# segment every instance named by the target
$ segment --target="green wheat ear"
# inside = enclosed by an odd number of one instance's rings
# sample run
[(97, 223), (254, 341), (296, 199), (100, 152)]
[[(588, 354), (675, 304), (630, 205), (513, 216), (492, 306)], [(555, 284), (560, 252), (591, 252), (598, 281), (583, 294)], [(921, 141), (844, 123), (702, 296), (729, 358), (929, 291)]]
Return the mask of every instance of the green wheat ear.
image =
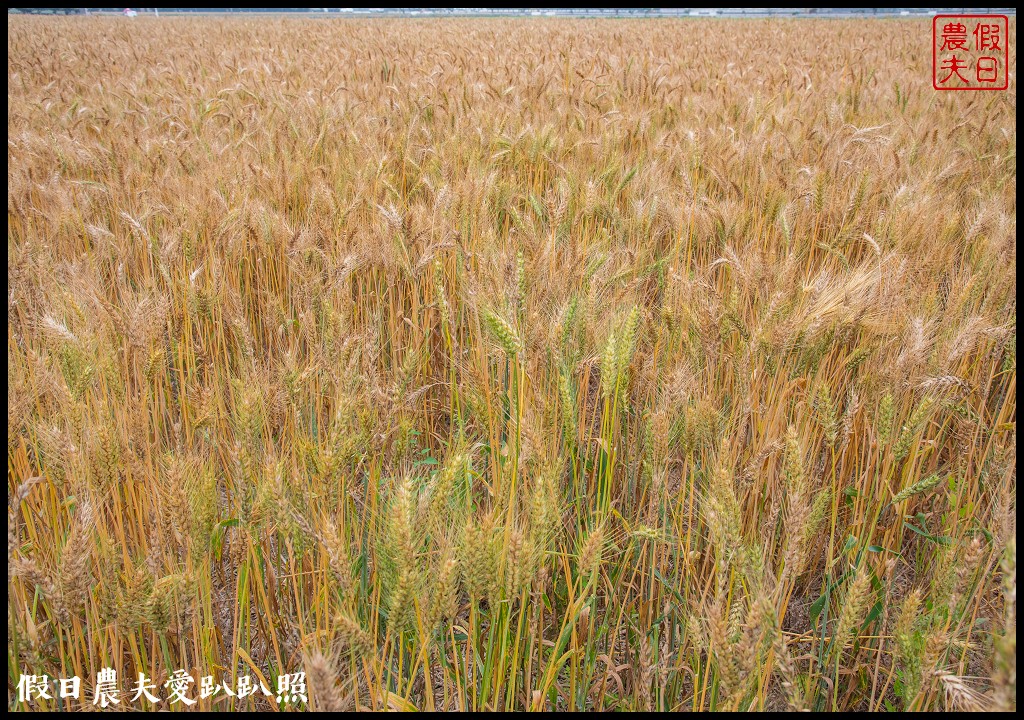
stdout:
[(601, 358), (600, 368), (601, 392), (602, 396), (607, 399), (611, 396), (615, 389), (618, 375), (618, 369), (617, 362), (619, 355), (618, 348), (618, 339), (615, 330), (612, 330), (607, 338)]
[(483, 313), (485, 325), (501, 346), (509, 358), (516, 358), (524, 350), (519, 337), (511, 323), (489, 309), (484, 309)]
[(895, 495), (890, 502), (891, 505), (895, 505), (913, 496), (926, 492), (937, 485), (941, 479), (939, 474), (932, 474), (905, 488)]
[(558, 378), (558, 389), (563, 429), (567, 443), (574, 445), (578, 436), (578, 411), (570, 378), (564, 370), (560, 368)]

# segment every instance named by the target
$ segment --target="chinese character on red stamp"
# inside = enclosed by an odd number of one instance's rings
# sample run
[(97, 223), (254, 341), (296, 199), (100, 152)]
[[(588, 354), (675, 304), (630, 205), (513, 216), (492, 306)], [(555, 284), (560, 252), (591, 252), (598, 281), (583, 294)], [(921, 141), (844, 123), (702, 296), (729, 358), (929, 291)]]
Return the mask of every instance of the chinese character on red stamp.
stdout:
[(1008, 18), (1004, 15), (978, 15), (974, 14), (946, 15), (933, 16), (932, 38), (933, 60), (933, 87), (937, 90), (1004, 90), (1008, 88), (1008, 63), (1009, 55)]

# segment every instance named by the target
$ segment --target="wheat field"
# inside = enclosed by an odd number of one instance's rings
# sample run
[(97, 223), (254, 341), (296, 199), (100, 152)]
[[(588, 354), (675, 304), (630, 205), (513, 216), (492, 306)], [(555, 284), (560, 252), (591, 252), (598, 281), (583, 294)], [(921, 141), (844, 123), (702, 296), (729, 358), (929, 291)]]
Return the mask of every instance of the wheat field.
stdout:
[[(1015, 710), (1016, 274), (1016, 83), (1003, 93), (937, 92), (931, 88), (930, 20), (326, 20), (269, 18), (8, 18), (8, 709), (91, 710), (101, 668), (116, 672), (121, 710)], [(81, 697), (18, 698), (23, 675), (82, 679)], [(248, 676), (273, 694), (200, 693), (201, 676), (229, 689)], [(280, 676), (302, 673), (309, 699), (277, 702)], [(193, 704), (168, 699), (165, 682), (185, 671)], [(129, 697), (140, 672), (152, 680), (159, 702)]]

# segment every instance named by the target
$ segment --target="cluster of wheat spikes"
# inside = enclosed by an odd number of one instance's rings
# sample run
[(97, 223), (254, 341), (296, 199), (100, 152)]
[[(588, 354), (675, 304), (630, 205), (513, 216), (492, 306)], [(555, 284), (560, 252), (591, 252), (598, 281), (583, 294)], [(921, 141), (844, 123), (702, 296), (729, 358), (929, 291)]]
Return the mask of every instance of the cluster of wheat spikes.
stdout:
[[(177, 668), (223, 680), (306, 671), (312, 709), (659, 710), (1015, 708), (1016, 160), (1015, 79), (1005, 93), (940, 93), (931, 89), (930, 21), (716, 21), (89, 19), (8, 18), (8, 264), (9, 708), (90, 707), (96, 671), (109, 665), (125, 680), (144, 672), (159, 686)], [(83, 677), (83, 700), (16, 701), (20, 673)], [(267, 708), (261, 694), (200, 700), (199, 709)]]

